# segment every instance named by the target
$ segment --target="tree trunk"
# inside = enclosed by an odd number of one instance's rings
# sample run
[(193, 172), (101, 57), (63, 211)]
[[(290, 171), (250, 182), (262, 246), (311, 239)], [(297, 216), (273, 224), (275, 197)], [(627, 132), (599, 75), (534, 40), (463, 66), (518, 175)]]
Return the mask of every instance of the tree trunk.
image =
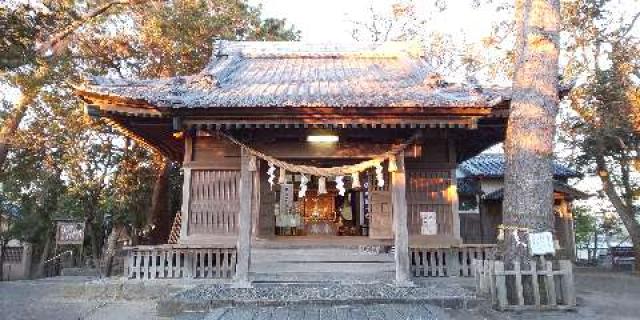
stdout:
[(151, 244), (165, 244), (168, 238), (171, 226), (171, 218), (169, 212), (168, 192), (169, 190), (169, 174), (170, 176), (171, 163), (169, 159), (163, 158), (159, 165), (153, 189), (151, 206), (148, 212), (147, 219), (147, 223), (154, 227), (150, 234), (150, 240)]
[(99, 266), (100, 258), (100, 244), (99, 233), (96, 227), (95, 222), (95, 214), (94, 210), (95, 206), (92, 204), (90, 204), (87, 209), (88, 214), (85, 220), (85, 225), (86, 231), (90, 238), (91, 254), (93, 264), (96, 269), (100, 271), (100, 264)]
[(639, 227), (631, 238), (633, 245), (634, 255), (635, 259), (634, 264), (634, 273), (638, 275), (640, 275), (640, 229)]
[[(633, 198), (629, 196), (624, 199), (618, 192), (611, 179), (605, 159), (603, 155), (605, 150), (602, 141), (598, 141), (596, 158), (597, 173), (603, 186), (603, 189), (609, 200), (612, 204), (623, 223), (632, 241), (635, 259), (635, 272), (640, 274), (640, 224), (636, 218), (633, 203)], [(627, 190), (627, 193), (630, 194), (631, 190)]]
[(11, 142), (15, 135), (23, 118), (25, 115), (29, 107), (35, 100), (40, 90), (50, 73), (50, 64), (44, 63), (38, 67), (32, 76), (29, 83), (22, 88), (23, 92), (22, 95), (15, 104), (13, 109), (6, 117), (0, 129), (0, 172), (3, 172), (3, 168), (10, 148)]
[(505, 191), (503, 224), (505, 229), (502, 247), (503, 258), (507, 265), (517, 260), (521, 260), (526, 264), (530, 261), (527, 244), (528, 232), (551, 231), (553, 224), (553, 195), (552, 176), (553, 142), (555, 134), (555, 122), (558, 106), (559, 9), (559, 0), (516, 0), (516, 29), (517, 37), (511, 110), (505, 144), (506, 161), (505, 176)]
[(117, 248), (116, 249), (118, 237), (123, 233), (124, 226), (120, 224), (113, 224), (112, 228), (108, 237), (107, 242), (105, 253), (103, 258), (104, 262), (104, 275), (108, 277), (112, 275), (112, 267), (113, 261)]
[(3, 238), (0, 238), (0, 281), (3, 281), (4, 277), (4, 260), (6, 244), (7, 244), (7, 240)]
[(49, 250), (50, 252), (51, 240), (51, 235), (50, 230), (46, 230), (46, 236), (45, 241), (38, 266), (36, 272), (36, 276), (39, 278), (44, 277), (46, 276), (45, 271), (45, 265), (48, 258)]

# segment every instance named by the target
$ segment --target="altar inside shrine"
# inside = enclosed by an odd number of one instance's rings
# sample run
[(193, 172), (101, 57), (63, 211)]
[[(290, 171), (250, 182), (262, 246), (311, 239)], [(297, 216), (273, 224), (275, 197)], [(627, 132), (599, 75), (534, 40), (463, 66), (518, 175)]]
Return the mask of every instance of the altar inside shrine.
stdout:
[[(293, 187), (293, 184), (284, 184), (278, 191), (274, 191), (279, 202), (274, 204), (274, 214), (276, 221), (276, 235), (281, 236), (368, 236), (368, 219), (362, 202), (366, 196), (366, 190), (350, 190), (345, 192), (344, 196), (341, 196), (333, 184), (329, 185), (325, 193), (319, 194), (317, 188), (306, 192), (305, 197), (298, 197), (299, 190)], [(295, 180), (297, 176), (291, 175), (289, 181)]]

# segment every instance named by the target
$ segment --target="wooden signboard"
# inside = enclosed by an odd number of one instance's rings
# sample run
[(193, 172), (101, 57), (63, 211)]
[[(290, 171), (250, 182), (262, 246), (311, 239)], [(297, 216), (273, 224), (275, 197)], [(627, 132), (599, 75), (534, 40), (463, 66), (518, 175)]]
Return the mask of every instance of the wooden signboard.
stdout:
[(82, 244), (84, 240), (84, 231), (85, 227), (84, 223), (80, 222), (64, 221), (58, 221), (56, 227), (56, 242), (58, 245), (75, 244)]

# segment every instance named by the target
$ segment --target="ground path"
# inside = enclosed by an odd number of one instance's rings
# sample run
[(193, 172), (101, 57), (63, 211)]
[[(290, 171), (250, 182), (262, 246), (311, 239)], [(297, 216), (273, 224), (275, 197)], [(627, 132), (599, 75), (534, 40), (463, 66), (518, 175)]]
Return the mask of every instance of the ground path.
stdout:
[[(471, 310), (452, 310), (429, 306), (386, 304), (334, 306), (302, 305), (283, 307), (256, 307), (222, 308), (206, 313), (180, 315), (175, 320), (186, 320), (305, 319), (332, 320), (343, 319), (353, 320), (364, 319), (460, 319), (469, 320), (492, 319), (576, 319), (640, 319), (640, 278), (625, 274), (582, 269), (576, 271), (576, 278), (579, 308), (574, 312), (520, 313), (498, 313), (483, 305)], [(64, 286), (74, 281), (81, 282), (82, 279), (56, 278), (30, 281), (0, 282), (0, 320), (13, 320), (41, 319), (50, 320), (104, 320), (108, 319), (127, 320), (169, 320), (156, 314), (156, 303), (152, 300), (144, 300), (140, 301), (103, 299), (99, 300), (65, 297)]]

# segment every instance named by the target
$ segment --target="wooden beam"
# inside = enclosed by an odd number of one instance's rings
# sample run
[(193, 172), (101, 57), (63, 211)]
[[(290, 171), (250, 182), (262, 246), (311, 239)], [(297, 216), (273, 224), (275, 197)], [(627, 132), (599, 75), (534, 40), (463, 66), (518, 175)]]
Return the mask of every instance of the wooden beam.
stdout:
[(250, 169), (249, 163), (251, 155), (243, 148), (241, 152), (241, 167), (240, 188), (239, 193), (240, 203), (238, 225), (237, 258), (237, 262), (235, 280), (235, 286), (240, 287), (250, 287), (251, 285), (249, 278), (249, 271), (251, 256), (252, 205), (253, 173)]
[(396, 285), (401, 286), (414, 286), (411, 280), (409, 256), (409, 244), (407, 218), (406, 179), (404, 161), (404, 154), (401, 153), (396, 156), (397, 170), (391, 173), (391, 192), (393, 215), (395, 255)]

